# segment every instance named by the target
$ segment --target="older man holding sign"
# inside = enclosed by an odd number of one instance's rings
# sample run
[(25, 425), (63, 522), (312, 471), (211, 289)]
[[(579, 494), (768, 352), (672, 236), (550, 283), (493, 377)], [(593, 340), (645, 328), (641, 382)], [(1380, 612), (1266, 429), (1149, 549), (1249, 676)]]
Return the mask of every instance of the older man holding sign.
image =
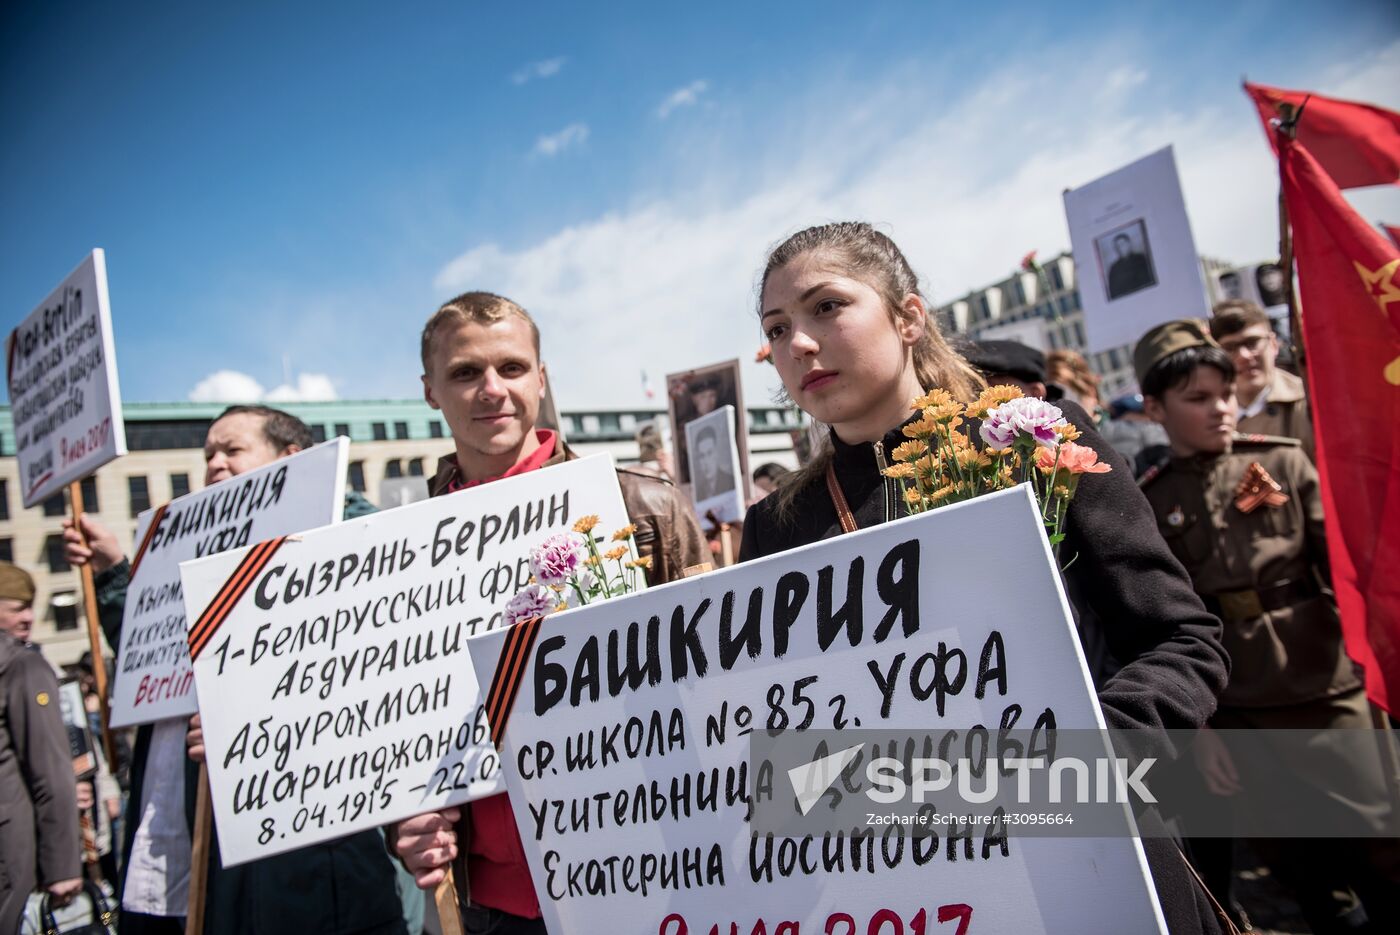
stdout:
[[(189, 717), (197, 710), (187, 652), (178, 565), (180, 560), (291, 532), (374, 510), (362, 497), (344, 495), (345, 440), (311, 448), (311, 431), (298, 419), (278, 409), (233, 406), (211, 424), (205, 443), (206, 488), (144, 515), (138, 527), (136, 556), (128, 562), (116, 537), (90, 516), (81, 518), (87, 544), (70, 522), (65, 534), (69, 562), (92, 565), (98, 572), (100, 611), (109, 642), (118, 648), (113, 718), (120, 724), (139, 724), (126, 825), (126, 862), (120, 887), (123, 932), (179, 932), (184, 928), (191, 892), (192, 835), (198, 769), (185, 755)], [(208, 878), (206, 911), (199, 921), (207, 932), (402, 932), (404, 924), (395, 871), (378, 834), (370, 833), (232, 871), (214, 862)]]

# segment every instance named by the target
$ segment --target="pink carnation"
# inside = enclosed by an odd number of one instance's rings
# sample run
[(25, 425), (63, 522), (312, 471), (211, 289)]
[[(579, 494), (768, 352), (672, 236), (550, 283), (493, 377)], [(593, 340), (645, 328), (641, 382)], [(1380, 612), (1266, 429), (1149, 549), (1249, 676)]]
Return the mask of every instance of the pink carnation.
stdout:
[(521, 621), (543, 616), (553, 611), (560, 601), (559, 596), (549, 588), (538, 584), (530, 584), (509, 600), (503, 613), (503, 623), (507, 626), (512, 626)]
[(1002, 450), (1012, 445), (1021, 434), (1033, 438), (1036, 444), (1046, 448), (1054, 448), (1059, 442), (1059, 436), (1055, 430), (1055, 426), (1066, 424), (1061, 410), (1040, 399), (1025, 397), (1011, 400), (989, 411), (980, 428), (981, 437), (993, 449)]
[(539, 584), (558, 586), (567, 585), (587, 557), (586, 545), (578, 535), (571, 533), (559, 533), (548, 538), (542, 544), (531, 551), (529, 561), (531, 573)]

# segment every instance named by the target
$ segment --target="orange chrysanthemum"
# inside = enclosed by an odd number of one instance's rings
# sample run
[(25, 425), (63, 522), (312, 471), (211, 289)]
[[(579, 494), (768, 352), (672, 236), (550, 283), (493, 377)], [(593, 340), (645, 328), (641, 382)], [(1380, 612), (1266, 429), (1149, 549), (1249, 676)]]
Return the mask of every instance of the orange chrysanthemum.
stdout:
[(951, 403), (956, 404), (949, 392), (940, 388), (934, 388), (924, 395), (914, 399), (911, 406), (915, 411), (932, 407), (940, 407)]
[(983, 418), (989, 410), (1013, 399), (1021, 398), (1024, 394), (1018, 387), (1003, 384), (990, 387), (983, 391), (976, 400), (967, 409), (968, 416), (974, 418)]
[(900, 462), (911, 461), (923, 455), (927, 450), (927, 446), (915, 439), (896, 446), (889, 455), (893, 461)]
[(912, 439), (926, 440), (939, 430), (939, 423), (925, 415), (917, 421), (904, 426), (902, 430), (905, 436)]
[(924, 407), (923, 412), (924, 418), (941, 425), (946, 425), (961, 415), (963, 407), (955, 401), (950, 400), (937, 406)]
[(637, 527), (633, 524), (628, 524), (615, 532), (612, 536), (612, 541), (617, 542), (625, 541), (635, 534)]
[(575, 533), (586, 534), (590, 532), (597, 526), (600, 521), (600, 517), (595, 514), (591, 514), (582, 517), (576, 521), (572, 528)]

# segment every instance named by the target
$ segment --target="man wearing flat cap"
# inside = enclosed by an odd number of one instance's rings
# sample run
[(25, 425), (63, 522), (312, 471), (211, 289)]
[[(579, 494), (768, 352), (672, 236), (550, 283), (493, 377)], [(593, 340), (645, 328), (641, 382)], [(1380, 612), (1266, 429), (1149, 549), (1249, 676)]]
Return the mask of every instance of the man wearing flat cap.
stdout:
[(56, 675), (37, 650), (29, 645), (35, 591), (32, 577), (12, 563), (0, 562), (0, 933), (17, 932), (28, 894), (42, 885), (56, 907), (67, 903), (81, 890), (81, 862), (76, 787), (67, 732), (60, 715)]
[(979, 371), (989, 385), (1011, 385), (1019, 387), (1026, 396), (1047, 399), (1046, 362), (1042, 352), (1019, 342), (1007, 340), (972, 341), (957, 349), (973, 368)]
[[(1233, 666), (1216, 713), (1193, 745), (1205, 789), (1222, 808), (1216, 819), (1306, 813), (1340, 830), (1387, 811), (1386, 785), (1366, 698), (1353, 661), (1347, 657), (1329, 579), (1323, 512), (1317, 473), (1296, 438), (1236, 433), (1235, 364), (1200, 321), (1182, 320), (1159, 325), (1142, 338), (1133, 354), (1147, 414), (1167, 430), (1171, 455), (1139, 480), (1170, 549), (1184, 565), (1205, 605), (1224, 623), (1223, 641)], [(1313, 932), (1349, 931), (1345, 918), (1355, 900), (1334, 895), (1352, 886), (1376, 931), (1400, 931), (1395, 885), (1400, 875), (1400, 849), (1389, 839), (1343, 841), (1345, 829), (1336, 840), (1272, 838), (1254, 841), (1254, 848), (1295, 896)], [(1203, 877), (1221, 903), (1229, 903), (1230, 840), (1190, 841)], [(1320, 731), (1305, 751), (1276, 739), (1295, 727)], [(1248, 756), (1237, 752), (1240, 737), (1252, 737)]]

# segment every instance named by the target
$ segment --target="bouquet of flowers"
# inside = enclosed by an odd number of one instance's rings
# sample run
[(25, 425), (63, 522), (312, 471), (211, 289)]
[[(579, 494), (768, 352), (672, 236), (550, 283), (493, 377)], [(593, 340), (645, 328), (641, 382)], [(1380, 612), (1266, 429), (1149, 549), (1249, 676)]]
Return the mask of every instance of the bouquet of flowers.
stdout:
[(579, 518), (570, 531), (552, 535), (531, 551), (529, 558), (530, 583), (509, 600), (503, 613), (503, 621), (506, 625), (639, 590), (638, 575), (651, 567), (651, 557), (637, 557), (633, 538), (636, 528), (630, 524), (614, 532), (609, 540), (615, 544), (603, 552), (593, 532), (601, 520), (596, 514)]
[[(890, 452), (893, 462), (883, 473), (897, 480), (911, 513), (919, 513), (1025, 483), (1031, 483), (1052, 546), (1057, 547), (1064, 537), (1062, 524), (1083, 473), (1109, 473), (1111, 466), (1099, 461), (1094, 449), (1074, 443), (1080, 434), (1057, 407), (1038, 399), (1024, 397), (1020, 389), (1005, 384), (988, 388), (970, 405), (964, 406), (943, 389), (935, 389), (913, 400), (912, 406), (922, 417), (904, 427), (903, 433), (909, 440)], [(986, 446), (976, 448), (963, 427), (966, 419), (980, 419), (979, 435)]]

